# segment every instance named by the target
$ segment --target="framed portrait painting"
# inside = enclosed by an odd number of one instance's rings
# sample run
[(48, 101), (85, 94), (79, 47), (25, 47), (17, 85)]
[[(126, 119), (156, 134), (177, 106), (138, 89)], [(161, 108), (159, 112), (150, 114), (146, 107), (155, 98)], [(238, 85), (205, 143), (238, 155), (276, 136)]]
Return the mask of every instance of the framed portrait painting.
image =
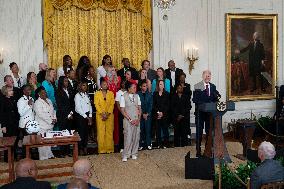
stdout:
[(275, 89), (277, 72), (277, 51), (278, 53), (277, 44), (277, 14), (264, 14), (226, 14), (226, 50), (227, 82), (227, 94), (228, 100), (238, 101), (243, 100), (250, 100), (271, 99), (275, 98)]

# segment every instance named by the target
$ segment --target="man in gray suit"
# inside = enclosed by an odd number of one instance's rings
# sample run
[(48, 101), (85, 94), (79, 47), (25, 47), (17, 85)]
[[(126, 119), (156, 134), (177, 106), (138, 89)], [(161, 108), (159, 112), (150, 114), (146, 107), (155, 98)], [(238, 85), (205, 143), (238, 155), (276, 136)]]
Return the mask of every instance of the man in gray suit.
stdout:
[(250, 188), (253, 189), (259, 189), (262, 185), (267, 183), (280, 181), (284, 181), (284, 168), (280, 163), (279, 161), (273, 160), (274, 157), (276, 153), (275, 150), (274, 146), (269, 142), (263, 141), (258, 148), (258, 156), (261, 160), (261, 164), (254, 170), (251, 176), (251, 183)]

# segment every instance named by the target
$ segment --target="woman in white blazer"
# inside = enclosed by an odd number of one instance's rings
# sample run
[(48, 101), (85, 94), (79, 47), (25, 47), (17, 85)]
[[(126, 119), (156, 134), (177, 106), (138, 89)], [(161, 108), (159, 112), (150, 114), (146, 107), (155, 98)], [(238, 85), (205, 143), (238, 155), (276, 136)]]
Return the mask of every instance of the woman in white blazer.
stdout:
[[(40, 129), (39, 134), (43, 134), (53, 129), (54, 125), (56, 122), (56, 114), (51, 101), (47, 97), (46, 91), (45, 91), (44, 87), (39, 87), (36, 91), (36, 95), (38, 95), (38, 99), (36, 101), (34, 105), (35, 117), (35, 119), (39, 124)], [(38, 148), (39, 154), (39, 159), (42, 160), (52, 158), (54, 158), (50, 145), (46, 147), (40, 147)]]
[(33, 121), (34, 119), (34, 115), (33, 108), (34, 102), (32, 97), (31, 96), (31, 86), (29, 85), (25, 85), (22, 87), (23, 91), (23, 96), (18, 100), (17, 105), (18, 111), (20, 115), (19, 128), (21, 129), (25, 129), (26, 125), (29, 121)]

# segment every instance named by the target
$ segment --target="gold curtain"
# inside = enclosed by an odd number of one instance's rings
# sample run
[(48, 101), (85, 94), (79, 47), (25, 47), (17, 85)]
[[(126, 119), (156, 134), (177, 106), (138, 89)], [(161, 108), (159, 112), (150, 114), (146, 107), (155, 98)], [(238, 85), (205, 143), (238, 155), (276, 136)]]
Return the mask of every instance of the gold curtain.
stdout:
[(44, 44), (48, 54), (48, 61), (49, 67), (56, 68), (62, 66), (62, 59), (65, 54), (69, 54), (73, 60), (73, 66), (76, 66), (80, 57), (84, 55), (88, 56), (93, 66), (98, 68), (104, 55), (108, 54), (112, 56), (114, 67), (121, 68), (121, 61), (123, 57), (129, 58), (135, 68), (139, 68), (142, 60), (147, 59), (152, 46), (151, 4), (150, 0), (43, 0), (44, 20)]

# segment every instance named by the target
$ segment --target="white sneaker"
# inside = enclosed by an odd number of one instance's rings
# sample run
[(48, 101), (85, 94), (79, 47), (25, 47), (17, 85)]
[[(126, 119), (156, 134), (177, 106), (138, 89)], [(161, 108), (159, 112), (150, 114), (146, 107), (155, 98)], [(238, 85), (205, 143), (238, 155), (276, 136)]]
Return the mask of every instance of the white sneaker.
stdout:
[(125, 157), (126, 158), (122, 158), (122, 162), (127, 162), (127, 158)]
[(139, 151), (143, 150), (143, 147), (139, 147), (138, 149)]
[(132, 159), (135, 160), (137, 159), (137, 156), (133, 155), (132, 154)]
[(148, 146), (147, 149), (150, 150), (152, 149), (152, 146)]
[(120, 152), (121, 154), (123, 151), (123, 149), (121, 149)]

